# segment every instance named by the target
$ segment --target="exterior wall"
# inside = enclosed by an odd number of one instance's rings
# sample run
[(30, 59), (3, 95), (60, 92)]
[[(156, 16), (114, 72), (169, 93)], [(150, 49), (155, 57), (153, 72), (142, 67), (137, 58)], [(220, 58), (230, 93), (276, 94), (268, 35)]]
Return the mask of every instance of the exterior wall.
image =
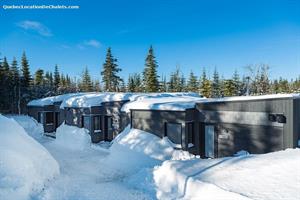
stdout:
[[(63, 111), (59, 109), (59, 106), (54, 105), (50, 105), (48, 106), (29, 106), (27, 107), (27, 111), (28, 115), (32, 117), (38, 121), (39, 117), (39, 113), (43, 113), (44, 117), (42, 118), (45, 119), (41, 122), (39, 123), (43, 124), (44, 130), (44, 132), (49, 133), (55, 132), (57, 127), (62, 123), (63, 117), (60, 116), (63, 116)], [(48, 112), (52, 112), (53, 114), (53, 123), (47, 124), (46, 121), (46, 113)], [(57, 111), (58, 115), (54, 115)]]
[(300, 98), (296, 98), (298, 99), (294, 99), (293, 114), (294, 119), (293, 128), (294, 135), (293, 138), (294, 143), (293, 144), (294, 147), (300, 147)]
[[(102, 103), (103, 109), (103, 115), (107, 116), (112, 118), (112, 123), (113, 129), (109, 130), (107, 130), (107, 140), (110, 141), (114, 139), (118, 134), (124, 130), (124, 129), (129, 123), (126, 117), (128, 116), (121, 112), (121, 109), (124, 104), (128, 102), (126, 99), (126, 101), (122, 101), (104, 102)], [(122, 118), (125, 117), (125, 119)]]
[[(182, 139), (182, 144), (181, 144), (183, 149), (187, 149), (187, 141), (188, 139), (185, 133), (186, 133), (186, 118), (187, 116), (185, 111), (172, 111), (152, 110), (131, 110), (131, 127), (137, 129), (139, 129), (145, 131), (150, 132), (161, 138), (165, 136), (166, 136), (166, 123), (177, 123), (181, 124), (182, 129), (182, 133), (181, 134), (182, 136), (181, 141)], [(191, 118), (192, 118), (192, 114), (189, 113)]]
[[(251, 153), (264, 153), (295, 147), (294, 145), (296, 136), (293, 128), (298, 129), (294, 125), (293, 99), (286, 98), (284, 99), (274, 99), (245, 101), (223, 102), (200, 103), (195, 107), (199, 110), (198, 118), (201, 126), (200, 133), (200, 137), (204, 141), (201, 145), (205, 146), (205, 126), (211, 124), (215, 126), (215, 157), (229, 156), (241, 150), (245, 150)], [(269, 114), (283, 114), (286, 118), (286, 123), (273, 122), (269, 120)], [(205, 152), (204, 148), (201, 148), (200, 156), (204, 156)]]

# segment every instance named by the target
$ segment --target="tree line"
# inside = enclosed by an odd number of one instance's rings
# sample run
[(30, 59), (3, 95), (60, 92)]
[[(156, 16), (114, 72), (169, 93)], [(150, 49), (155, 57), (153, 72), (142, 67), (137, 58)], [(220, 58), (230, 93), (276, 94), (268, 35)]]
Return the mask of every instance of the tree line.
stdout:
[(38, 69), (31, 75), (29, 62), (24, 51), (19, 64), (15, 57), (9, 65), (6, 57), (2, 57), (0, 64), (0, 113), (25, 113), (27, 104), (30, 100), (40, 98), (68, 93), (75, 92), (90, 92), (94, 91), (99, 92), (103, 91), (110, 92), (195, 92), (207, 97), (211, 97), (216, 98), (230, 96), (257, 95), (283, 93), (296, 93), (300, 92), (300, 76), (294, 80), (289, 80), (282, 78), (270, 80), (269, 72), (270, 70), (269, 66), (264, 64), (255, 65), (251, 65), (246, 68), (247, 73), (242, 75), (236, 70), (230, 78), (224, 78), (215, 68), (211, 78), (204, 67), (198, 76), (192, 70), (186, 78), (178, 66), (167, 78), (165, 75), (159, 76), (157, 70), (158, 66), (152, 45), (150, 47), (145, 62), (144, 70), (140, 73), (130, 74), (126, 82), (120, 77), (119, 73), (122, 69), (118, 65), (118, 61), (112, 54), (111, 48), (107, 49), (106, 57), (101, 70), (101, 80), (92, 80), (89, 70), (85, 67), (79, 80), (61, 72), (56, 64), (53, 71), (45, 71), (42, 69)]

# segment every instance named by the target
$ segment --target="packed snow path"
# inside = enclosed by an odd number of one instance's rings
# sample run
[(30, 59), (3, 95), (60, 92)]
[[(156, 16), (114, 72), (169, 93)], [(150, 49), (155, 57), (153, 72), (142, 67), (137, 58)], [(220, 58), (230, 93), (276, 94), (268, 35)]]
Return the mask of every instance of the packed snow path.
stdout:
[(52, 141), (44, 141), (43, 144), (57, 161), (60, 166), (61, 175), (54, 181), (41, 193), (39, 198), (44, 199), (111, 199), (152, 199), (144, 194), (131, 188), (127, 188), (125, 184), (122, 181), (125, 174), (119, 174), (113, 170), (105, 168), (105, 159), (108, 153), (99, 148), (95, 149), (92, 148), (78, 151), (66, 148), (58, 145)]

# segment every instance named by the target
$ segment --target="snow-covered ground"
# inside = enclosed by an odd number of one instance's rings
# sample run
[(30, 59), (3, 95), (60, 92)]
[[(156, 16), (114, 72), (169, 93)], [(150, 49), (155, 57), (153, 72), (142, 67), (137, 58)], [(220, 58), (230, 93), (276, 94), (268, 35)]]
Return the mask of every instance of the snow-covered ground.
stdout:
[[(45, 200), (52, 199), (153, 199), (223, 199), (288, 200), (300, 199), (300, 149), (294, 149), (261, 155), (249, 155), (245, 154), (240, 156), (217, 159), (200, 159), (186, 152), (173, 149), (167, 138), (161, 139), (151, 134), (139, 130), (126, 128), (112, 143), (91, 144), (86, 130), (74, 127), (63, 125), (57, 130), (57, 139), (49, 138), (42, 135), (41, 126), (32, 118), (24, 116), (9, 116), (15, 120), (0, 116), (0, 199), (9, 199), (4, 197), (17, 193), (12, 191), (22, 191), (18, 199), (40, 199)], [(25, 169), (29, 171), (24, 174), (20, 169)], [(9, 155), (5, 152), (14, 152)]]

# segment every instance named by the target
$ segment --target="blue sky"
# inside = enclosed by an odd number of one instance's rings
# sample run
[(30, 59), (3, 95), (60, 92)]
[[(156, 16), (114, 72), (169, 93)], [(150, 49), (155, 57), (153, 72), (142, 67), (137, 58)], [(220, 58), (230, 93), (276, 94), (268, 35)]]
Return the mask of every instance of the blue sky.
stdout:
[[(203, 66), (211, 75), (215, 67), (226, 77), (230, 77), (235, 69), (244, 74), (246, 65), (264, 63), (270, 65), (271, 69), (270, 73), (272, 78), (276, 78), (280, 76), (287, 78), (296, 78), (300, 73), (300, 1), (296, 0), (277, 1), (233, 0), (224, 1), (176, 0), (118, 0), (105, 1), (69, 0), (2, 0), (0, 12), (0, 52), (11, 60), (14, 55), (19, 59), (24, 49), (27, 53), (32, 71), (41, 68), (45, 70), (53, 70), (55, 64), (59, 65), (61, 71), (72, 76), (79, 76), (86, 65), (94, 78), (99, 78), (107, 47), (111, 47), (113, 53), (122, 69), (121, 76), (126, 79), (128, 74), (142, 71), (146, 54), (149, 46), (153, 45), (159, 66), (158, 70), (159, 74), (169, 75), (178, 65), (186, 76), (192, 69), (198, 76), (202, 71)], [(80, 10), (2, 10), (2, 5), (13, 5), (49, 4), (80, 5)]]

